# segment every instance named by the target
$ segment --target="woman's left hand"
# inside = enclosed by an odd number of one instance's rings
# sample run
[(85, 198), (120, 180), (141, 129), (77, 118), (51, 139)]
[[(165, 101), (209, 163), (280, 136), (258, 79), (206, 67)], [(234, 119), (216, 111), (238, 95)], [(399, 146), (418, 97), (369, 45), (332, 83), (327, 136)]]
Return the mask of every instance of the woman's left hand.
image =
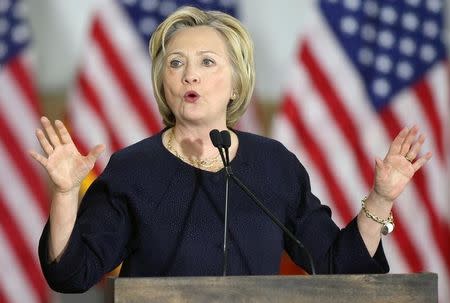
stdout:
[(428, 152), (424, 155), (417, 158), (425, 140), (425, 135), (421, 134), (418, 137), (418, 127), (414, 125), (411, 129), (404, 128), (391, 143), (389, 150), (384, 160), (377, 158), (376, 161), (375, 178), (374, 191), (380, 196), (389, 201), (394, 201), (400, 194), (416, 172), (431, 158), (432, 153)]

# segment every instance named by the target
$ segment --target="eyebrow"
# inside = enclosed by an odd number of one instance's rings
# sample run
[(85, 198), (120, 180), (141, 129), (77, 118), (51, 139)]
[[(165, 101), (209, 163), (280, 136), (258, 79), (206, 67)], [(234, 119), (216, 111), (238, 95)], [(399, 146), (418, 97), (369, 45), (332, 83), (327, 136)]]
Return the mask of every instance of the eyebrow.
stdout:
[[(209, 50), (202, 50), (204, 51), (200, 51), (196, 52), (197, 55), (201, 55), (205, 54), (210, 53), (210, 54), (219, 55), (219, 54), (213, 51)], [(174, 51), (169, 53), (168, 52), (167, 56), (174, 55), (180, 55), (184, 56), (185, 54), (184, 52), (180, 51)]]

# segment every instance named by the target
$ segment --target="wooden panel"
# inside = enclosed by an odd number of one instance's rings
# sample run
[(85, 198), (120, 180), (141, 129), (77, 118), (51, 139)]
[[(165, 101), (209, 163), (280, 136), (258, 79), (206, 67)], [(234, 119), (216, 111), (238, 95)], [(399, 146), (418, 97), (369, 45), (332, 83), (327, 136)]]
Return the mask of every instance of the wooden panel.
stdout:
[(106, 302), (120, 303), (125, 302), (131, 303), (152, 302), (166, 303), (171, 302), (281, 302), (340, 303), (355, 302), (373, 303), (388, 302), (402, 303), (437, 302), (437, 275), (430, 273), (418, 274), (354, 275), (283, 276), (265, 276), (213, 277), (196, 277), (188, 278), (184, 277), (166, 278), (131, 278), (109, 279), (108, 282)]

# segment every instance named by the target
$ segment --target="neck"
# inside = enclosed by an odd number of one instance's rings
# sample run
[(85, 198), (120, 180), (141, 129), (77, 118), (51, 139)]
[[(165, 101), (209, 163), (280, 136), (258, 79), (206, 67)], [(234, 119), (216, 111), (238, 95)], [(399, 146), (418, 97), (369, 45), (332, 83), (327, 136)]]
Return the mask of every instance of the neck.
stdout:
[(216, 128), (220, 130), (227, 129), (225, 125), (219, 125), (211, 127), (192, 127), (186, 126), (182, 124), (176, 124), (171, 131), (173, 131), (174, 139), (174, 147), (183, 155), (191, 159), (198, 159), (196, 160), (215, 158), (218, 154), (218, 150), (213, 145), (210, 139), (209, 134), (212, 129)]

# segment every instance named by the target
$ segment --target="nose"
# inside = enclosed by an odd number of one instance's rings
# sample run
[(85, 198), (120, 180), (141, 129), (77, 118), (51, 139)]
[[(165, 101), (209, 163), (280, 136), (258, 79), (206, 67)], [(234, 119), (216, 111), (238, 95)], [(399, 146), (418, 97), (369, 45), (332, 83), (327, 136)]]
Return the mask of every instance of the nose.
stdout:
[(188, 64), (185, 69), (183, 77), (183, 83), (188, 84), (193, 84), (198, 83), (200, 82), (200, 78), (198, 73), (195, 68), (195, 67), (192, 66), (192, 64)]

